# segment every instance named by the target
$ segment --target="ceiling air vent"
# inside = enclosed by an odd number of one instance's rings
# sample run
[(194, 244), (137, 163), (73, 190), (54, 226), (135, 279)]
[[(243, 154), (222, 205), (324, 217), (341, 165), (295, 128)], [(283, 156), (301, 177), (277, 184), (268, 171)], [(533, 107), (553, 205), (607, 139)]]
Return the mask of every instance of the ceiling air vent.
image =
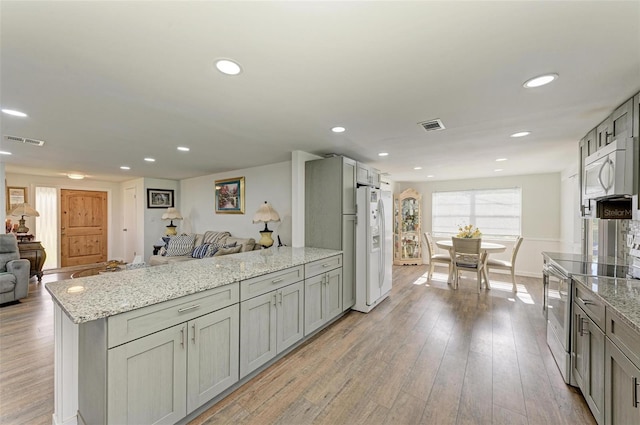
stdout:
[(417, 123), (420, 125), (424, 128), (425, 131), (430, 131), (441, 130), (445, 129), (445, 127), (440, 119), (433, 119), (435, 120), (431, 120), (423, 122)]
[(45, 142), (43, 141), (29, 138), (17, 137), (18, 136), (5, 135), (5, 139), (11, 141), (28, 144), (39, 147), (43, 146)]

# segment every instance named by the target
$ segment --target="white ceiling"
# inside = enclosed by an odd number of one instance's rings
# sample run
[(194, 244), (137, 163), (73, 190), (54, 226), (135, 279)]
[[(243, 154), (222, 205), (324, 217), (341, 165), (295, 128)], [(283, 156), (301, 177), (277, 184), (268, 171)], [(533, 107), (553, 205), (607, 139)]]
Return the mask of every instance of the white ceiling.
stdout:
[[(43, 148), (2, 140), (0, 145), (14, 154), (4, 158), (6, 171), (51, 174), (82, 172), (95, 179), (124, 180), (138, 176), (180, 179), (289, 160), (291, 151), (300, 150), (317, 154), (341, 153), (375, 166), (397, 181), (439, 180), (562, 171), (577, 164), (577, 141), (640, 88), (640, 2), (481, 2), (125, 2), (1, 1), (0, 6), (0, 106), (27, 112), (28, 119), (1, 115), (1, 134), (46, 140)], [(231, 78), (214, 70), (214, 59), (224, 57), (239, 61), (244, 73)], [(528, 78), (548, 72), (559, 73), (558, 81), (536, 90), (521, 86)], [(440, 117), (447, 130), (427, 133), (416, 123)], [(533, 132), (528, 138), (512, 139), (509, 135), (522, 129)], [(347, 128), (347, 132), (335, 135), (329, 129), (337, 124)], [(188, 154), (175, 151), (178, 144), (192, 148)], [(155, 157), (155, 164), (144, 163), (145, 156)], [(390, 153), (385, 159), (377, 156), (382, 150)], [(120, 171), (120, 165), (130, 165), (131, 171)], [(509, 161), (495, 163), (502, 156)]]

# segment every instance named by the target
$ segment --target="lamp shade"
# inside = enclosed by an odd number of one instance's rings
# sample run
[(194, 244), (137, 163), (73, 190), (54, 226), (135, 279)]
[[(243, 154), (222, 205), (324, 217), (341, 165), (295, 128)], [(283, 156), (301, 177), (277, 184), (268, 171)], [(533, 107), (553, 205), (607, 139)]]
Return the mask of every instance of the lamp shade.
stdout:
[(21, 203), (23, 204), (18, 204), (18, 206), (11, 211), (10, 215), (15, 216), (20, 216), (39, 217), (40, 215), (37, 211), (28, 204), (26, 203)]
[(279, 214), (275, 210), (269, 203), (265, 201), (265, 203), (261, 205), (254, 215), (253, 219), (253, 223), (279, 222), (280, 220)]
[(183, 218), (179, 211), (175, 208), (171, 207), (161, 216), (162, 220), (171, 220), (175, 219), (178, 220), (182, 220)]

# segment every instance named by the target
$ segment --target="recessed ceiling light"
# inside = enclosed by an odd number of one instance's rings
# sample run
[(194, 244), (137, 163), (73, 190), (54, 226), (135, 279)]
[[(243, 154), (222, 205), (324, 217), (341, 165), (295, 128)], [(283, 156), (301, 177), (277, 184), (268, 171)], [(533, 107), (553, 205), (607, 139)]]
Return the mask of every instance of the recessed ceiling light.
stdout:
[(427, 178), (432, 178), (435, 176), (433, 175), (427, 175)]
[(526, 88), (533, 88), (542, 86), (550, 83), (558, 78), (558, 74), (547, 74), (532, 78), (526, 81), (523, 85)]
[(182, 146), (178, 146), (180, 147), (177, 147), (177, 150), (181, 151), (186, 152), (190, 151), (190, 148)]
[(528, 131), (521, 131), (523, 132), (518, 132), (510, 135), (510, 137), (517, 138), (526, 136), (532, 134)]
[(379, 155), (377, 156), (384, 157), (389, 155), (389, 153), (385, 152), (381, 152), (377, 154)]
[(155, 162), (155, 159), (153, 158), (148, 157), (143, 159), (146, 161), (149, 162)]
[(242, 69), (239, 64), (231, 60), (227, 59), (221, 59), (217, 60), (215, 65), (218, 70), (223, 73), (227, 75), (237, 75), (241, 73)]
[(505, 161), (508, 159), (506, 158), (498, 158), (494, 161), (499, 162)]
[(68, 178), (76, 180), (81, 180), (85, 178), (85, 176), (81, 174), (72, 173), (68, 173), (67, 176)]
[(422, 170), (422, 167), (421, 166), (417, 166), (412, 169), (416, 170)]
[(121, 166), (120, 169), (125, 170), (130, 170), (130, 167), (128, 166)]
[(499, 172), (503, 171), (503, 169), (494, 169), (494, 172)]
[(12, 153), (7, 151), (0, 151), (0, 155), (12, 155)]
[(346, 128), (341, 126), (336, 126), (331, 129), (332, 132), (337, 133), (341, 133), (346, 131)]
[(2, 112), (6, 114), (18, 117), (27, 117), (27, 114), (20, 111), (8, 109), (2, 109)]

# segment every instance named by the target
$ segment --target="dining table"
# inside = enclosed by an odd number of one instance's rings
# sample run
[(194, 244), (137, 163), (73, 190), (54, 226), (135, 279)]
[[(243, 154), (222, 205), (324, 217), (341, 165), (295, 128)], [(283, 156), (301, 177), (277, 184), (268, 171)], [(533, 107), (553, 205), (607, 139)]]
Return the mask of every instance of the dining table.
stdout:
[[(481, 241), (481, 245), (480, 249), (483, 255), (483, 259), (485, 266), (484, 276), (487, 289), (490, 289), (490, 286), (487, 273), (486, 272), (486, 264), (490, 253), (500, 253), (506, 251), (506, 246), (501, 244), (490, 242)], [(438, 247), (444, 249), (448, 250), (451, 255), (452, 253), (453, 243), (451, 239), (443, 239), (435, 242)], [(448, 279), (448, 283), (452, 283), (453, 279), (453, 267), (450, 267)]]

